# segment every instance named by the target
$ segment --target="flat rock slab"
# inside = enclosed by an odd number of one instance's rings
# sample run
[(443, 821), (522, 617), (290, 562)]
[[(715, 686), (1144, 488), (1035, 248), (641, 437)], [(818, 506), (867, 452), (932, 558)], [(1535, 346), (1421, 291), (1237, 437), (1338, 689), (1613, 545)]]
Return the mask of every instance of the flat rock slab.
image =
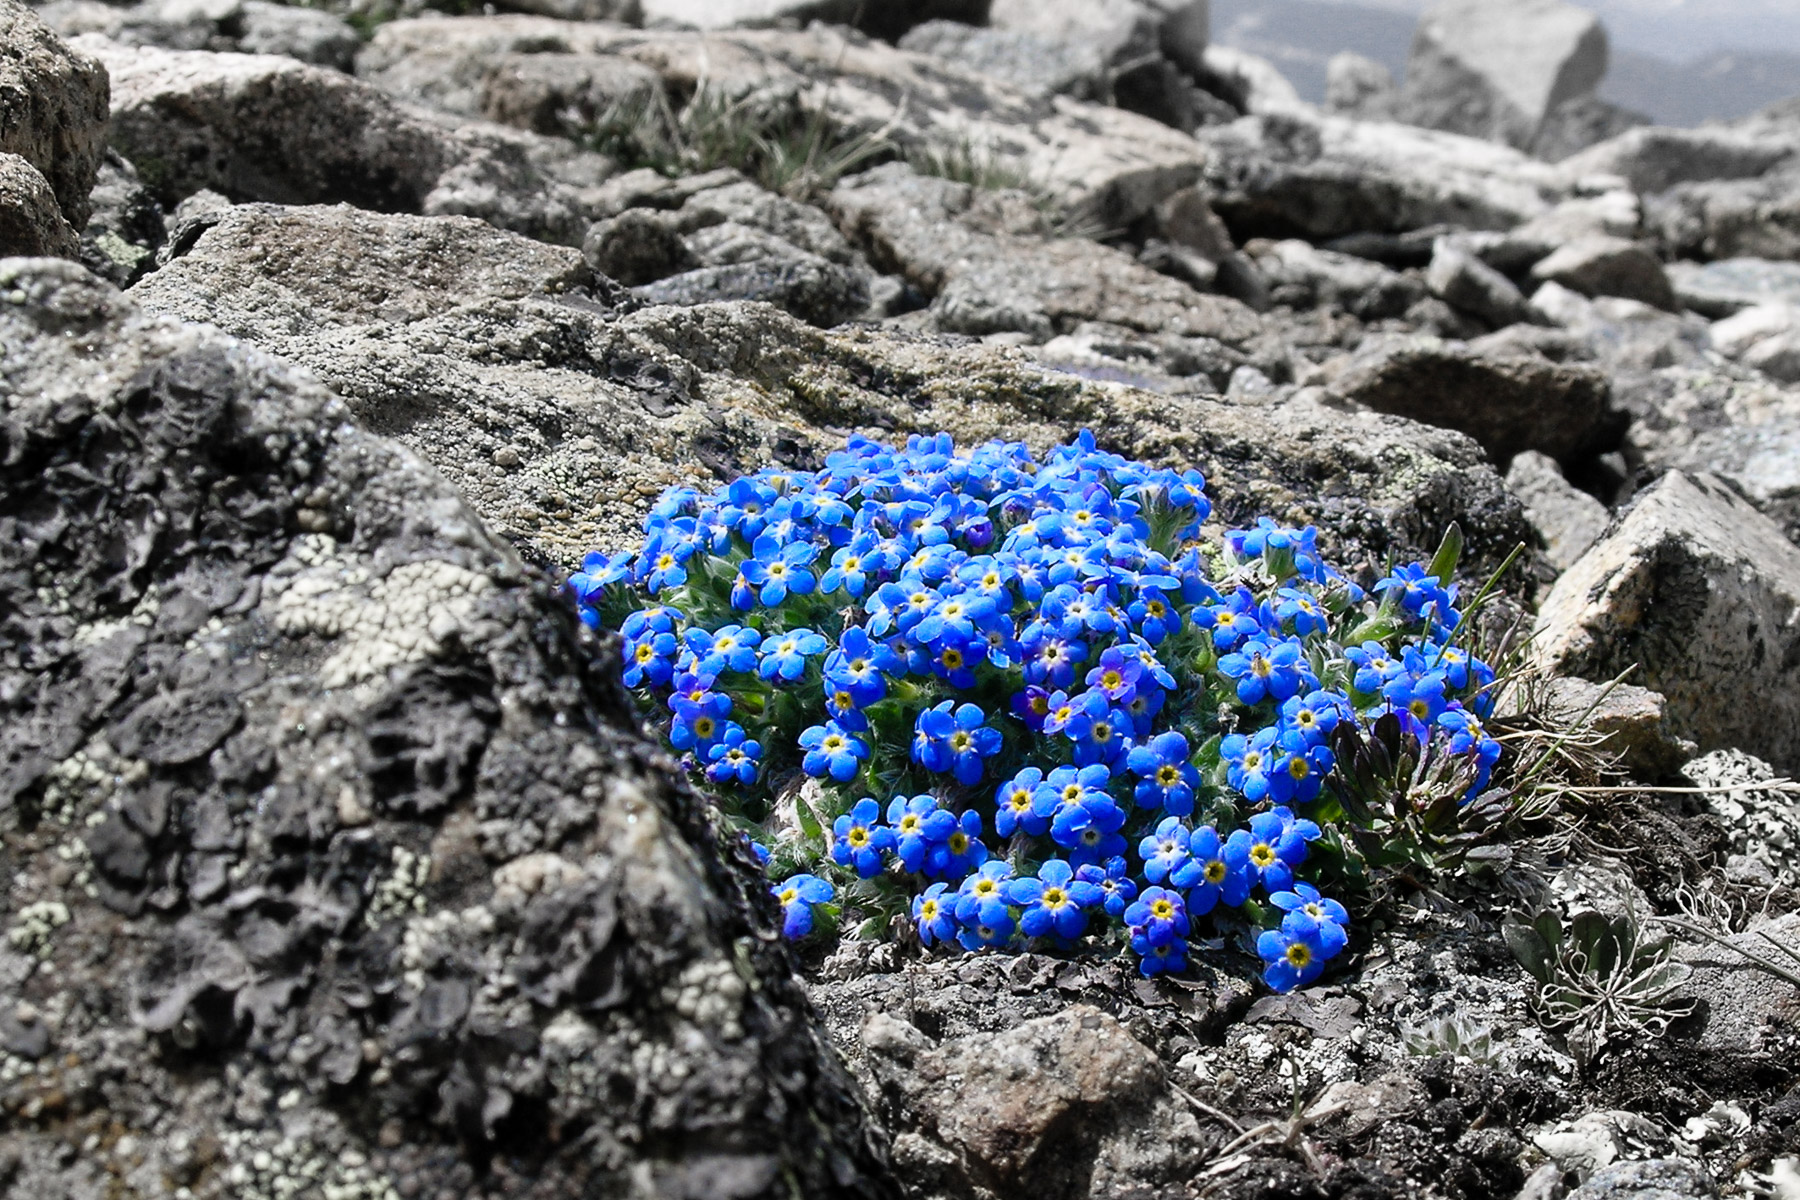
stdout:
[(13, 0), (0, 0), (0, 152), (20, 155), (47, 180), (67, 221), (78, 231), (85, 225), (89, 212), (88, 199), (107, 141), (108, 81), (106, 69), (90, 54), (70, 49), (31, 10)]
[(1349, 413), (1305, 398), (1247, 409), (1199, 396), (1162, 396), (1040, 367), (1015, 350), (864, 329), (825, 335), (764, 304), (734, 303), (639, 308), (597, 280), (584, 287), (584, 266), (573, 252), (534, 244), (468, 220), (360, 213), (344, 208), (241, 207), (227, 212), (184, 253), (132, 289), (148, 309), (212, 322), (302, 365), (339, 390), (362, 421), (415, 449), (440, 468), (490, 524), (535, 555), (570, 568), (590, 549), (631, 545), (643, 514), (666, 486), (711, 484), (772, 463), (813, 466), (854, 431), (886, 439), (948, 429), (964, 442), (1003, 436), (1047, 448), (1090, 426), (1105, 443), (1153, 461), (1206, 470), (1221, 519), (1243, 523), (1264, 515), (1320, 526), (1343, 559), (1429, 553), (1453, 519), (1471, 535), (1471, 560), (1492, 566), (1529, 532), (1518, 504), (1467, 437), (1374, 413)]
[(1338, 365), (1328, 385), (1339, 396), (1382, 412), (1393, 413), (1463, 431), (1481, 443), (1497, 461), (1505, 463), (1522, 450), (1536, 450), (1560, 461), (1602, 451), (1616, 444), (1624, 423), (1611, 408), (1607, 375), (1593, 367), (1555, 363), (1536, 357), (1483, 354), (1458, 345), (1424, 338), (1407, 338), (1372, 346)]
[(473, 215), (545, 240), (578, 245), (589, 222), (583, 188), (602, 182), (612, 164), (559, 141), (476, 122), (457, 129), (397, 104), (379, 89), (336, 72), (283, 57), (128, 47), (96, 35), (84, 35), (75, 42), (105, 63), (113, 78), (111, 138), (168, 207), (205, 187), (237, 200), (301, 203), (348, 202), (371, 210)]
[(1670, 727), (1706, 751), (1735, 745), (1790, 771), (1800, 768), (1800, 693), (1793, 685), (1800, 660), (1800, 549), (1771, 521), (1717, 479), (1671, 472), (1642, 495), (1601, 541), (1559, 579), (1539, 610), (1536, 655), (1548, 669), (1593, 680), (1608, 679), (1636, 663), (1631, 682), (1663, 693)]
[(1710, 263), (1676, 262), (1665, 268), (1682, 307), (1712, 318), (1724, 318), (1748, 308), (1771, 303), (1786, 303), (1800, 306), (1800, 262), (1773, 261), (1756, 258), (1735, 258)]
[[(505, 1196), (892, 1196), (895, 1188), (866, 1140), (861, 1108), (794, 980), (770, 898), (746, 847), (721, 846), (700, 804), (641, 730), (608, 658), (546, 581), (485, 528), (443, 477), (405, 449), (360, 428), (340, 401), (303, 373), (223, 334), (150, 315), (72, 263), (0, 261), (0, 403), (8, 467), (0, 476), (0, 695), (0, 849), (9, 868), (0, 926), (28, 931), (0, 942), (7, 1064), (0, 1105), (23, 1116), (0, 1132), (10, 1190), (65, 1196), (92, 1170), (154, 1195), (179, 1178), (203, 1196), (273, 1194), (300, 1179), (313, 1194)], [(66, 1137), (92, 1127), (122, 1134), (71, 1157)]]

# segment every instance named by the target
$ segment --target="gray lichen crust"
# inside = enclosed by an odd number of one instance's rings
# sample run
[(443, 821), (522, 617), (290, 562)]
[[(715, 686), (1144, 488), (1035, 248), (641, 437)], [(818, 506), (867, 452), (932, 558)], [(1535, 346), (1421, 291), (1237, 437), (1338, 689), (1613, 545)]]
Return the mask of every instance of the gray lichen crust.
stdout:
[(602, 648), (416, 455), (355, 427), (340, 400), (273, 359), (219, 334), (148, 316), (77, 266), (49, 260), (5, 260), (0, 278), (0, 879), (0, 1190), (6, 1194), (385, 1199), (401, 1196), (882, 1196), (890, 1187), (847, 1078), (819, 1035), (748, 864), (712, 852), (713, 831), (598, 666)]

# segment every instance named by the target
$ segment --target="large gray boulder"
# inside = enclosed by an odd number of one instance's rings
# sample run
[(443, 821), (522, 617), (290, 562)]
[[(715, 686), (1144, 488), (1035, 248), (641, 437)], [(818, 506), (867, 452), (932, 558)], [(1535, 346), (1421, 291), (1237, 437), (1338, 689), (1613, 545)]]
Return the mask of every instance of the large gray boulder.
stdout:
[(1003, 436), (1046, 448), (1089, 426), (1101, 440), (1153, 461), (1197, 465), (1208, 475), (1221, 519), (1243, 523), (1264, 515), (1317, 524), (1345, 562), (1430, 552), (1452, 519), (1470, 534), (1472, 561), (1492, 566), (1529, 532), (1520, 509), (1469, 438), (1371, 412), (1349, 413), (1308, 396), (1248, 409), (1198, 395), (1159, 395), (1039, 366), (1018, 350), (863, 328), (825, 335), (764, 304), (728, 303), (640, 308), (593, 276), (575, 252), (529, 242), (469, 220), (360, 213), (344, 208), (239, 207), (228, 211), (131, 293), (148, 309), (212, 322), (306, 367), (337, 390), (363, 422), (398, 439), (437, 465), (489, 524), (537, 558), (573, 568), (590, 549), (631, 545), (643, 515), (666, 486), (703, 485), (773, 463), (814, 465), (851, 431), (887, 439), (947, 429), (963, 441)]
[(49, 184), (30, 162), (16, 154), (0, 153), (0, 256), (75, 256), (79, 241), (74, 230), (66, 221)]
[(1442, 0), (1423, 15), (1416, 30), (1399, 107), (1404, 119), (1428, 127), (1504, 142), (1523, 149), (1532, 146), (1550, 113), (1562, 103), (1592, 94), (1607, 70), (1608, 49), (1605, 31), (1593, 14), (1559, 0), (1518, 0), (1500, 5), (1483, 0)]
[[(0, 824), (9, 884), (0, 902), (0, 990), (5, 996), (0, 1155), (9, 1192), (22, 1195), (358, 1196), (880, 1197), (896, 1194), (851, 1088), (797, 985), (748, 849), (721, 842), (698, 799), (645, 738), (602, 644), (419, 457), (360, 428), (340, 401), (306, 375), (226, 335), (150, 315), (72, 263), (13, 259), (0, 263), (0, 379), (7, 469), (0, 473), (0, 705)], [(71, 1130), (116, 1131), (76, 1151)]]
[(1711, 263), (1676, 262), (1668, 265), (1666, 271), (1681, 306), (1710, 318), (1723, 318), (1760, 304), (1784, 302), (1800, 306), (1800, 263), (1751, 258), (1734, 258)]
[(1635, 665), (1630, 681), (1664, 694), (1670, 727), (1708, 751), (1733, 746), (1766, 758), (1786, 772), (1800, 768), (1800, 694), (1793, 686), (1794, 663), (1800, 659), (1800, 552), (1779, 527), (1718, 479), (1672, 471), (1645, 492), (1603, 538), (1558, 580), (1540, 608), (1534, 652), (1547, 669), (1595, 680), (1606, 680)]
[(1684, 183), (1755, 178), (1800, 154), (1800, 138), (1766, 135), (1714, 125), (1694, 129), (1648, 126), (1627, 131), (1563, 160), (1560, 166), (1573, 178), (1606, 175), (1622, 176), (1638, 193), (1655, 194)]
[(137, 168), (143, 179), (168, 206), (205, 187), (237, 199), (309, 204), (343, 201), (374, 210), (465, 214), (551, 241), (579, 244), (589, 222), (585, 193), (612, 169), (610, 162), (564, 142), (474, 122), (459, 128), (398, 105), (376, 88), (341, 74), (283, 57), (128, 47), (91, 33), (74, 42), (104, 62), (113, 79), (111, 141)]
[(1553, 281), (1589, 296), (1605, 295), (1633, 299), (1668, 311), (1676, 308), (1674, 291), (1659, 259), (1640, 242), (1606, 235), (1590, 235), (1561, 246), (1533, 266), (1530, 277), (1540, 282)]
[(13, 0), (0, 0), (0, 152), (22, 156), (48, 183), (67, 222), (78, 231), (85, 225), (89, 213), (88, 198), (107, 140), (108, 73), (91, 55), (70, 49), (31, 10)]
[(1519, 451), (1536, 450), (1559, 460), (1573, 460), (1613, 448), (1623, 430), (1623, 414), (1612, 410), (1607, 375), (1592, 366), (1551, 362), (1535, 355), (1486, 353), (1428, 337), (1373, 338), (1357, 353), (1327, 367), (1330, 389), (1349, 402), (1466, 432), (1482, 444), (1498, 463), (1507, 464)]
[(1709, 260), (1742, 257), (1800, 261), (1800, 164), (1788, 162), (1759, 177), (1679, 184), (1646, 203), (1646, 224), (1658, 235), (1669, 257)]

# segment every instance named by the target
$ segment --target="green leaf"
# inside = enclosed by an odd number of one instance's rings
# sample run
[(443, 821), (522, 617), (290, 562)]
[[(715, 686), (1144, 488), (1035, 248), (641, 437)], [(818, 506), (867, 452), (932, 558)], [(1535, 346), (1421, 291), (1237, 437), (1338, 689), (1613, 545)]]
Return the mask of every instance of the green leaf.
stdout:
[(1447, 586), (1452, 580), (1464, 548), (1464, 536), (1458, 524), (1453, 521), (1447, 528), (1428, 569), (1429, 573), (1436, 577), (1440, 585)]
[(1503, 936), (1514, 957), (1527, 972), (1541, 983), (1549, 983), (1552, 976), (1551, 950), (1537, 930), (1527, 924), (1509, 921), (1503, 927)]

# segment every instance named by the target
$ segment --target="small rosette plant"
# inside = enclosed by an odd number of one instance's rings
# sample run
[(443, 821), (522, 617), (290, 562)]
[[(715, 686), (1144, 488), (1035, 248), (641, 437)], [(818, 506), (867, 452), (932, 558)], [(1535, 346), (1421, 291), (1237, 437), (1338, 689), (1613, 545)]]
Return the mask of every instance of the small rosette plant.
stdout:
[[(1315, 533), (1266, 520), (1203, 543), (1210, 507), (1199, 472), (1158, 469), (1100, 450), (1086, 433), (1038, 460), (1020, 444), (991, 443), (958, 452), (947, 435), (912, 438), (903, 451), (856, 437), (816, 472), (765, 470), (710, 493), (676, 488), (652, 509), (638, 553), (591, 556), (570, 583), (584, 621), (622, 635), (624, 680), (655, 712), (673, 750), (766, 855), (790, 937), (821, 936), (848, 917), (869, 937), (905, 918), (928, 949), (1128, 949), (1146, 976), (1185, 970), (1196, 935), (1225, 932), (1261, 954), (1268, 984), (1283, 992), (1312, 982), (1349, 943), (1350, 911), (1316, 885), (1356, 889), (1388, 861), (1372, 851), (1415, 828), (1372, 802), (1393, 756), (1377, 753), (1402, 731), (1412, 752), (1453, 764), (1454, 807), (1472, 803), (1487, 787), (1500, 746), (1484, 730), (1495, 673), (1460, 645), (1453, 537), (1432, 564), (1400, 567), (1366, 591), (1324, 563)], [(1358, 753), (1357, 786), (1341, 786), (1338, 753)]]

